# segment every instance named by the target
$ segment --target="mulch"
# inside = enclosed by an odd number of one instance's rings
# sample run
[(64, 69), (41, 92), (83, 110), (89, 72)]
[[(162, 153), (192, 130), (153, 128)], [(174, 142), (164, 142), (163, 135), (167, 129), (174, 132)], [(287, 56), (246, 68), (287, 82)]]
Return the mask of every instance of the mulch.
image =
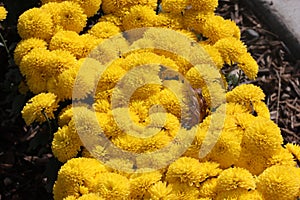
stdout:
[[(261, 87), (266, 95), (265, 101), (270, 110), (272, 120), (278, 124), (281, 130), (285, 142), (300, 143), (300, 61), (295, 59), (288, 48), (272, 30), (258, 19), (253, 12), (244, 5), (237, 1), (231, 0), (220, 0), (217, 13), (225, 18), (234, 20), (240, 28), (242, 33), (242, 39), (247, 46), (249, 51), (256, 60), (260, 67), (258, 78), (254, 81), (250, 81), (246, 79), (241, 80), (246, 83), (253, 83)], [(10, 97), (10, 91), (3, 86), (14, 77), (14, 71), (18, 66), (9, 66), (9, 59), (2, 46), (0, 48), (1, 58), (1, 62), (8, 66), (1, 67), (1, 91), (5, 96), (1, 95), (0, 100), (0, 191), (0, 200), (5, 199), (13, 200), (30, 199), (52, 199), (51, 189), (53, 180), (51, 181), (45, 177), (52, 171), (48, 168), (59, 167), (53, 158), (48, 140), (44, 141), (44, 145), (40, 145), (34, 138), (48, 138), (44, 135), (49, 133), (47, 125), (32, 127), (26, 127), (20, 115), (15, 112), (17, 103), (25, 102), (26, 98), (16, 100), (19, 96)], [(11, 27), (6, 27), (5, 32), (2, 26), (1, 33), (6, 33), (4, 35), (10, 44), (16, 42), (17, 35), (10, 34)], [(55, 181), (55, 173), (51, 175)]]

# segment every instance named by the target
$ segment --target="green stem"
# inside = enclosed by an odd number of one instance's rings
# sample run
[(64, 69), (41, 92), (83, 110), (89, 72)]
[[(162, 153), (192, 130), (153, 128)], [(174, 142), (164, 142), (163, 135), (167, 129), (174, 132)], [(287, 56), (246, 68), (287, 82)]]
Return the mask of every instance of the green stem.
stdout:
[(10, 53), (5, 41), (4, 38), (0, 32), (0, 37), (2, 41), (8, 55), (10, 56)]
[(45, 117), (48, 124), (49, 128), (50, 135), (52, 135), (52, 129), (50, 121), (47, 115), (43, 109), (42, 111), (41, 111), (44, 116)]

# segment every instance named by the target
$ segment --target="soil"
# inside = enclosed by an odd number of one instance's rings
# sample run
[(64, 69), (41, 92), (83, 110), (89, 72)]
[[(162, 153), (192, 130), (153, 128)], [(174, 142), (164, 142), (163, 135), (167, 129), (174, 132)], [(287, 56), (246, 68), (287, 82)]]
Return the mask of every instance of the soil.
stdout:
[[(51, 137), (44, 137), (49, 131), (48, 125), (42, 125), (26, 126), (20, 115), (20, 111), (29, 96), (20, 95), (17, 91), (17, 86), (21, 78), (18, 74), (18, 67), (14, 65), (12, 57), (8, 55), (4, 47), (0, 45), (0, 61), (1, 65), (0, 72), (0, 87), (1, 91), (0, 104), (0, 196), (0, 200), (5, 199), (13, 200), (30, 199), (52, 199), (51, 189), (60, 165), (53, 157), (50, 146)], [(217, 13), (225, 18), (234, 20), (241, 30), (242, 34), (242, 40), (248, 46), (248, 50), (257, 61), (260, 67), (258, 77), (255, 81), (251, 81), (244, 79), (243, 82), (253, 83), (261, 87), (266, 95), (265, 101), (270, 110), (272, 120), (278, 124), (281, 130), (285, 143), (290, 142), (300, 144), (300, 90), (299, 86), (300, 78), (300, 61), (295, 59), (288, 48), (272, 30), (258, 19), (252, 11), (242, 4), (237, 1), (231, 0), (220, 0)], [(20, 39), (16, 33), (16, 28), (14, 23), (0, 27), (1, 34), (7, 41), (8, 47), (13, 48)]]

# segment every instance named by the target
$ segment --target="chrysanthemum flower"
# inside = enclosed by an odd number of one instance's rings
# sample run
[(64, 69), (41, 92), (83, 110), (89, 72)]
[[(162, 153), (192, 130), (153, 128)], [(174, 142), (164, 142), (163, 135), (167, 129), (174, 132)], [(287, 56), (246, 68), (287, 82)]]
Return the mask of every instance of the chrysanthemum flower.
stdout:
[(128, 13), (124, 16), (122, 20), (124, 29), (127, 30), (133, 29), (136, 28), (149, 27), (153, 27), (155, 24), (157, 20), (157, 16), (154, 10), (151, 8), (147, 6), (136, 5), (131, 7)]
[(71, 104), (62, 109), (58, 116), (58, 123), (60, 127), (64, 127), (62, 126), (67, 125), (72, 118), (73, 116), (72, 106), (74, 105)]
[(263, 117), (269, 119), (270, 119), (270, 113), (267, 105), (262, 101), (256, 101), (252, 103), (253, 107), (252, 109), (256, 112), (257, 116)]
[(218, 168), (219, 164), (211, 162), (200, 163), (197, 159), (186, 157), (181, 157), (170, 165), (167, 172), (166, 176), (166, 180), (171, 183), (175, 183), (177, 182), (184, 183), (190, 186), (194, 186), (199, 187), (201, 182), (205, 181), (208, 178), (217, 176), (221, 171), (222, 170)]
[(191, 9), (203, 12), (214, 12), (214, 11), (218, 5), (218, 0), (189, 0), (189, 4), (191, 5)]
[(253, 190), (257, 187), (256, 186), (255, 180), (253, 176), (248, 170), (241, 168), (237, 167), (233, 167), (235, 168), (228, 168), (221, 172), (217, 179), (217, 191), (220, 192), (224, 192), (230, 190), (235, 190), (239, 188), (243, 188), (246, 191), (251, 190), (249, 189)]
[(224, 62), (220, 52), (219, 53), (218, 49), (213, 46), (209, 45), (202, 45), (204, 49), (208, 54), (214, 62), (217, 68), (220, 69), (223, 67)]
[(57, 96), (51, 93), (40, 93), (29, 100), (24, 107), (22, 111), (22, 116), (26, 123), (28, 125), (34, 122), (38, 122), (40, 123), (44, 122), (48, 119), (53, 119), (54, 117), (54, 113), (53, 113), (58, 107)]
[(293, 154), (295, 158), (299, 161), (300, 161), (300, 146), (295, 144), (287, 143), (289, 144), (285, 144), (287, 145), (285, 146), (288, 151)]
[(168, 183), (160, 181), (156, 183), (149, 189), (150, 197), (151, 199), (156, 200), (163, 199), (167, 200), (171, 200), (175, 199), (175, 194), (172, 194), (172, 187), (169, 183), (169, 185), (166, 184)]
[(209, 38), (210, 43), (214, 44), (215, 43), (219, 40), (223, 38), (230, 37), (234, 37), (238, 39), (240, 39), (240, 31), (236, 24), (233, 21), (229, 20), (225, 20), (223, 17), (219, 16), (212, 16), (207, 18), (203, 27), (203, 32), (202, 32), (205, 37)]
[(182, 29), (183, 27), (183, 19), (184, 19), (181, 14), (168, 13), (160, 12), (157, 16), (157, 20), (156, 25), (157, 27), (168, 28), (175, 30)]
[(184, 12), (183, 23), (184, 27), (188, 30), (190, 30), (194, 31), (199, 34), (202, 33), (203, 33), (204, 26), (207, 20), (213, 16), (214, 16), (214, 13), (205, 13), (192, 10), (188, 10)]
[(227, 102), (234, 102), (249, 105), (249, 103), (255, 101), (259, 101), (264, 100), (265, 96), (261, 88), (252, 84), (243, 84), (236, 87), (231, 91), (227, 92), (226, 95)]
[(122, 20), (121, 16), (112, 14), (108, 14), (101, 16), (101, 18), (99, 20), (99, 22), (108, 22), (112, 23), (116, 26), (120, 28), (121, 31), (124, 31), (122, 25)]
[(58, 176), (53, 188), (54, 200), (61, 200), (66, 197), (72, 195), (77, 198), (85, 194), (88, 194), (95, 185), (97, 177), (102, 173), (107, 171), (104, 165), (99, 162), (98, 160), (90, 158), (73, 158), (65, 163), (58, 172)]
[(75, 157), (78, 153), (79, 152), (82, 145), (81, 141), (76, 131), (75, 132), (72, 128), (68, 128), (70, 127), (66, 125), (61, 128), (58, 129), (58, 131), (54, 133), (54, 137), (52, 143), (52, 151), (55, 157), (61, 162), (65, 162), (70, 159)]
[(92, 191), (99, 194), (99, 196), (103, 197), (105, 199), (128, 199), (128, 197), (130, 193), (130, 183), (128, 179), (126, 177), (119, 174), (107, 172), (108, 173), (103, 173), (98, 175), (95, 181), (94, 187), (91, 188), (91, 192)]
[(238, 63), (239, 68), (241, 68), (247, 77), (254, 80), (256, 78), (258, 71), (259, 67), (257, 63), (253, 57), (252, 57), (250, 53), (245, 53), (238, 58), (236, 62)]
[(73, 195), (71, 195), (63, 199), (64, 200), (104, 200), (104, 198), (100, 197), (99, 194), (95, 193), (87, 193), (89, 194), (84, 194), (81, 196), (77, 198)]
[(4, 6), (0, 6), (0, 21), (3, 21), (5, 18), (6, 20), (7, 12)]
[(266, 169), (262, 174), (258, 176), (257, 189), (260, 193), (262, 193), (264, 199), (278, 199), (293, 200), (297, 198), (299, 194), (300, 184), (300, 180), (299, 173), (296, 172), (297, 168), (296, 167), (284, 166), (280, 166), (276, 165)]
[(60, 30), (66, 30), (73, 31), (77, 33), (78, 33), (83, 30), (83, 29), (86, 25), (87, 20), (87, 16), (84, 12), (82, 8), (78, 3), (69, 1), (64, 1), (60, 3), (53, 3), (49, 5), (47, 4), (43, 6), (42, 7), (43, 10), (49, 13), (51, 13), (53, 21), (53, 23), (55, 27), (55, 32), (59, 31)]
[(286, 149), (284, 148), (282, 148), (279, 152), (275, 154), (270, 158), (267, 161), (268, 168), (269, 167), (274, 165), (278, 165), (291, 166), (293, 167), (297, 166), (297, 165), (292, 154)]
[(162, 175), (160, 172), (156, 171), (152, 172), (146, 173), (133, 174), (130, 178), (130, 198), (137, 199), (139, 199), (149, 195), (149, 191), (151, 187), (152, 186), (161, 180)]
[(227, 38), (222, 38), (215, 43), (214, 46), (220, 53), (224, 61), (229, 64), (232, 62), (237, 62), (238, 59), (243, 55), (247, 53), (247, 49), (245, 45), (238, 39), (234, 37), (225, 37)]
[(256, 190), (250, 190), (248, 191), (242, 188), (238, 188), (234, 190), (232, 190), (224, 191), (220, 193), (217, 193), (217, 196), (213, 199), (220, 200), (256, 200), (264, 200), (264, 199), (260, 193)]
[(201, 183), (199, 190), (199, 196), (204, 198), (205, 197), (213, 198), (214, 197), (217, 195), (217, 180), (219, 179), (215, 178), (210, 178), (212, 179), (207, 179), (207, 180)]
[(14, 51), (14, 60), (17, 65), (20, 65), (20, 63), (23, 57), (29, 53), (32, 49), (38, 48), (45, 49), (47, 48), (47, 44), (44, 40), (36, 38), (28, 38), (30, 39), (26, 39), (19, 42), (16, 47)]
[(172, 0), (162, 0), (161, 3), (162, 10), (165, 12), (168, 12), (181, 14), (181, 12), (183, 12), (186, 8), (188, 4), (188, 1), (186, 0), (178, 0), (180, 1)]
[(26, 11), (22, 14), (19, 17), (17, 26), (18, 32), (22, 39), (27, 39), (32, 37), (39, 38), (49, 41), (53, 34), (54, 25), (50, 14), (38, 8), (33, 8)]
[(241, 144), (242, 148), (244, 148), (253, 152), (256, 152), (262, 155), (265, 155), (266, 157), (271, 156), (279, 151), (280, 151), (283, 140), (279, 127), (272, 121), (268, 119), (261, 117), (258, 116), (253, 122), (245, 131)]
[(98, 38), (105, 39), (115, 35), (121, 32), (120, 28), (113, 24), (114, 23), (108, 22), (97, 22), (88, 32), (88, 33)]
[(52, 74), (55, 76), (59, 75), (60, 74), (64, 71), (71, 68), (75, 68), (77, 64), (77, 61), (75, 57), (68, 51), (59, 49), (57, 50), (51, 51), (51, 54), (53, 54), (51, 62), (49, 68), (50, 74)]
[(157, 6), (157, 1), (155, 0), (139, 0), (135, 1), (119, 0), (102, 0), (102, 8), (105, 14), (114, 13), (115, 13), (123, 9), (128, 9), (136, 5), (146, 6), (152, 9), (153, 10), (155, 10)]
[(261, 173), (268, 167), (267, 162), (267, 158), (264, 156), (260, 155), (260, 152), (252, 152), (246, 149), (242, 149), (240, 156), (238, 160), (235, 164), (235, 166), (240, 167), (246, 169), (252, 173), (254, 175), (258, 175)]
[(197, 187), (191, 186), (188, 185), (183, 183), (177, 182), (172, 182), (174, 183), (169, 183), (172, 187), (172, 192), (175, 196), (175, 198), (173, 199), (179, 200), (183, 200), (198, 199), (199, 195), (199, 189)]

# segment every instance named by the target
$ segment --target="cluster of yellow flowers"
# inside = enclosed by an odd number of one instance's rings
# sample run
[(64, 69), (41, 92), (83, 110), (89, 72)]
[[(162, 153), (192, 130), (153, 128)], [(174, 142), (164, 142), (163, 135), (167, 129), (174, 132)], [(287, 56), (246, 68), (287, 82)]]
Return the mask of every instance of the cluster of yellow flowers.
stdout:
[[(59, 128), (54, 134), (52, 149), (54, 156), (64, 164), (59, 171), (53, 190), (55, 200), (113, 199), (288, 199), (296, 199), (300, 194), (300, 171), (296, 164), (300, 159), (300, 147), (289, 143), (284, 148), (280, 129), (271, 121), (267, 105), (263, 102), (265, 95), (260, 88), (251, 84), (243, 84), (224, 94), (225, 102), (219, 96), (223, 95), (222, 85), (226, 85), (221, 69), (226, 64), (237, 64), (249, 79), (255, 79), (258, 72), (258, 65), (248, 52), (246, 47), (240, 39), (240, 30), (234, 22), (215, 15), (214, 11), (218, 5), (218, 0), (164, 0), (158, 5), (156, 0), (68, 0), (42, 0), (42, 7), (26, 10), (19, 18), (17, 28), (22, 39), (15, 49), (14, 59), (25, 79), (25, 84), (35, 96), (27, 102), (22, 111), (22, 115), (27, 125), (34, 123), (42, 123), (49, 119), (58, 120)], [(122, 158), (109, 159), (108, 147), (95, 144), (98, 138), (94, 134), (102, 131), (112, 144), (125, 151), (143, 155), (157, 151), (170, 144), (175, 144), (195, 133), (194, 137), (181, 158), (174, 156), (174, 162), (159, 169), (155, 167), (165, 162), (165, 157), (175, 155), (178, 149), (172, 149), (148, 160), (141, 157), (133, 162)], [(185, 128), (180, 121), (187, 117), (183, 111), (188, 110), (191, 105), (186, 95), (189, 91), (178, 74), (184, 77), (194, 89), (201, 88), (203, 97), (207, 105), (205, 120)], [(101, 7), (104, 14), (93, 26), (87, 27), (87, 19), (96, 14)], [(186, 50), (192, 48), (195, 44), (199, 45), (208, 53), (199, 57)], [(216, 141), (210, 152), (203, 156), (199, 155), (202, 146), (208, 146)], [(167, 29), (171, 29), (182, 37), (171, 37)], [(83, 102), (92, 96), (94, 103), (90, 106)], [(132, 169), (133, 173), (121, 171), (123, 167)], [(75, 106), (70, 103), (71, 99), (81, 102)], [(211, 70), (211, 65), (215, 65), (219, 74)], [(156, 134), (140, 138), (145, 132)], [(194, 66), (193, 61), (198, 59), (203, 62)], [(105, 164), (92, 157), (104, 158)], [(178, 132), (182, 132), (184, 136), (176, 137)], [(146, 170), (145, 166), (156, 170)], [(141, 28), (157, 27), (162, 29)], [(82, 138), (78, 133), (85, 133)], [(136, 89), (129, 93), (130, 88)]]

